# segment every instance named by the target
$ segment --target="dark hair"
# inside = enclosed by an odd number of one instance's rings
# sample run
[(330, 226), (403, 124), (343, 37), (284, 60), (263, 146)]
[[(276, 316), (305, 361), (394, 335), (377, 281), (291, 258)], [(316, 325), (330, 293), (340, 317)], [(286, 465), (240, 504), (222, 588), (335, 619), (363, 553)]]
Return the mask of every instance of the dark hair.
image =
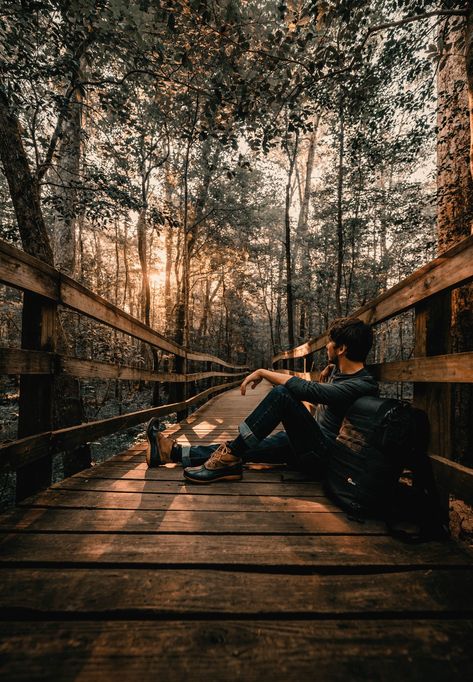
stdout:
[(329, 339), (334, 342), (337, 346), (345, 345), (347, 349), (346, 356), (349, 360), (355, 361), (364, 362), (371, 348), (373, 341), (373, 336), (371, 327), (358, 318), (345, 317), (334, 320), (330, 326), (328, 331)]

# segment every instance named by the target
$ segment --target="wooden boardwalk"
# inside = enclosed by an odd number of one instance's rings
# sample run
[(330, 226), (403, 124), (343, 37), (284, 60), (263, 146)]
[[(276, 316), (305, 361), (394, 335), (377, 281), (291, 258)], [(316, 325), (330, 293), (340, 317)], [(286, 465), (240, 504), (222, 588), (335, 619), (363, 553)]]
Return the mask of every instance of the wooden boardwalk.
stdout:
[[(191, 487), (183, 482), (181, 468), (171, 465), (147, 471), (143, 443), (103, 464), (83, 472), (22, 503), (20, 507), (1, 517), (0, 602), (4, 618), (1, 625), (0, 672), (1, 680), (101, 680), (263, 680), (268, 674), (274, 680), (362, 681), (381, 680), (468, 680), (473, 673), (473, 566), (472, 557), (452, 543), (433, 543), (408, 547), (387, 536), (383, 524), (375, 522), (360, 524), (350, 520), (324, 497), (321, 486), (285, 469), (246, 468), (243, 482)], [(239, 421), (263, 395), (268, 386), (261, 386), (243, 399), (236, 389), (213, 399), (184, 423), (171, 429), (182, 443), (218, 442), (234, 435)]]

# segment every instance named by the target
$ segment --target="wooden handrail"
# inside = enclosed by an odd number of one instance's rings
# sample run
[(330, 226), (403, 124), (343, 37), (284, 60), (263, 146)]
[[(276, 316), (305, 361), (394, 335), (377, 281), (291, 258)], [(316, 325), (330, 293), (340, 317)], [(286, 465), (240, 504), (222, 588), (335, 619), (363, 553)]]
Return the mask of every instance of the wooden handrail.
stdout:
[[(418, 270), (384, 293), (352, 313), (352, 317), (357, 317), (370, 324), (380, 323), (406, 311), (435, 294), (464, 284), (473, 279), (473, 236), (470, 236)], [(281, 360), (300, 358), (323, 348), (329, 339), (325, 333), (316, 338), (294, 348), (275, 355), (272, 360), (273, 364)]]
[(81, 284), (41, 261), (1, 240), (0, 241), (0, 282), (16, 288), (38, 294), (70, 309), (85, 315), (117, 330), (125, 333), (156, 348), (193, 361), (212, 362), (223, 367), (244, 370), (247, 366), (233, 365), (213, 355), (192, 351), (168, 339)]
[[(422, 357), (399, 361), (388, 362), (369, 365), (367, 367), (377, 380), (385, 382), (396, 382), (400, 381), (411, 382), (462, 383), (473, 383), (473, 351), (454, 354)], [(308, 380), (318, 380), (319, 372), (300, 372), (279, 368), (278, 372), (292, 375)]]
[(156, 372), (126, 365), (77, 358), (44, 351), (35, 351), (20, 349), (0, 348), (0, 374), (10, 375), (29, 374), (39, 375), (43, 374), (50, 375), (66, 373), (79, 378), (122, 379), (121, 380), (166, 382), (171, 383), (180, 382), (187, 383), (215, 377), (231, 377), (242, 376), (247, 372), (232, 372), (208, 371), (183, 374), (170, 372)]

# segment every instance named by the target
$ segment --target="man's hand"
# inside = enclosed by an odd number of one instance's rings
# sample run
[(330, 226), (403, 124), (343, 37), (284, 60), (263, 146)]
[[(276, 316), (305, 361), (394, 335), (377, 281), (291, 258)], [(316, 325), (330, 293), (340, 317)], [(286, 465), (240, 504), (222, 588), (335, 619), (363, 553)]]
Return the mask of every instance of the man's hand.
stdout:
[(321, 383), (325, 383), (328, 382), (328, 379), (332, 372), (334, 365), (330, 364), (321, 371), (318, 381)]
[(246, 388), (250, 383), (252, 389), (255, 389), (257, 385), (261, 382), (263, 378), (260, 374), (260, 370), (256, 370), (245, 378), (242, 383), (240, 387), (241, 395), (246, 395)]

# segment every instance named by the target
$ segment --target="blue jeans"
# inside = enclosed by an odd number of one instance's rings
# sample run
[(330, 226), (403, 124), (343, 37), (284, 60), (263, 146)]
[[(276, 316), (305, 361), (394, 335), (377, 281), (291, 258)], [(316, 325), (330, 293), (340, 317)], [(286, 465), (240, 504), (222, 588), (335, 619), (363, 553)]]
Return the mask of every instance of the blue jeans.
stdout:
[[(303, 403), (293, 397), (289, 390), (282, 386), (277, 386), (270, 391), (255, 409), (239, 426), (239, 433), (247, 448), (241, 455), (244, 462), (273, 463), (286, 463), (312, 476), (321, 477), (324, 473), (328, 455), (329, 445), (320, 428)], [(206, 461), (218, 446), (218, 444), (203, 446), (182, 446), (182, 463), (184, 467), (201, 465)], [(281, 422), (286, 431), (270, 435)]]

